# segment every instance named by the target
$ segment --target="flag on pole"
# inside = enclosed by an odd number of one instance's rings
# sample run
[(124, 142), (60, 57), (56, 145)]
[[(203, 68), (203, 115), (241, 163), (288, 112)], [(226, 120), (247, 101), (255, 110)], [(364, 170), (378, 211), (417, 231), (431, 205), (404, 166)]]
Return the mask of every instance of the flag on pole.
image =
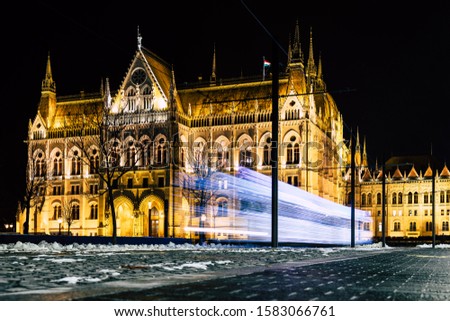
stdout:
[(266, 68), (270, 67), (271, 63), (268, 60), (267, 61), (263, 55), (263, 80), (265, 80), (266, 72), (265, 73)]

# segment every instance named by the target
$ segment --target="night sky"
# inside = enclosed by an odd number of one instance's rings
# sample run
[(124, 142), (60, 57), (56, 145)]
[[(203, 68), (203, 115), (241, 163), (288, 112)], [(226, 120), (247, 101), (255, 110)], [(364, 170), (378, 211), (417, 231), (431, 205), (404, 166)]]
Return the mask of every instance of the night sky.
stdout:
[(296, 20), (299, 22), (303, 53), (308, 54), (310, 26), (313, 32), (315, 60), (322, 56), (324, 79), (344, 118), (346, 139), (358, 128), (361, 140), (365, 137), (370, 166), (392, 155), (412, 155), (433, 154), (445, 161), (450, 158), (449, 122), (450, 54), (450, 12), (445, 4), (431, 9), (409, 8), (393, 12), (392, 8), (364, 6), (351, 4), (332, 4), (281, 0), (270, 2), (233, 0), (229, 1), (129, 1), (119, 5), (109, 1), (77, 1), (72, 3), (63, 1), (35, 1), (30, 4), (14, 3), (10, 10), (3, 10), (0, 24), (2, 47), (2, 80), (1, 92), (4, 124), (1, 128), (5, 143), (5, 151), (0, 162), (2, 173), (0, 219), (13, 218), (25, 185), (26, 139), (28, 122), (35, 117), (48, 53), (51, 57), (52, 69), (58, 95), (99, 91), (102, 78), (109, 78), (112, 90), (116, 90), (123, 79), (137, 47), (137, 27), (141, 31), (143, 45), (174, 66), (176, 83), (193, 82), (200, 76), (208, 80), (211, 73), (212, 53), (215, 45), (218, 79), (262, 74), (262, 56), (271, 59), (274, 41), (281, 46), (279, 53), (281, 62), (285, 67), (289, 36), (293, 36)]

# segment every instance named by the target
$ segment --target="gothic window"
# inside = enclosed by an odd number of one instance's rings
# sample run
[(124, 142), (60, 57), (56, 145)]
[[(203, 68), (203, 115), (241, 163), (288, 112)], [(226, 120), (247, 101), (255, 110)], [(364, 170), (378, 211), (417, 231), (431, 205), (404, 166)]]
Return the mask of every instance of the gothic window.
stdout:
[(412, 192), (409, 192), (408, 195), (408, 204), (412, 204), (412, 199), (413, 195)]
[(293, 164), (293, 147), (291, 143), (288, 143), (287, 146), (287, 162), (285, 163), (289, 164)]
[(127, 94), (128, 108), (127, 108), (129, 112), (133, 112), (136, 111), (137, 105), (136, 101), (137, 101), (135, 89), (131, 87), (131, 88), (128, 89)]
[(424, 195), (424, 204), (427, 204), (429, 200), (429, 197), (428, 192), (425, 192)]
[(142, 92), (143, 106), (144, 110), (151, 110), (152, 108), (152, 92), (150, 87), (146, 86), (143, 90)]
[(243, 145), (240, 148), (239, 158), (239, 162), (240, 166), (247, 167), (252, 167), (254, 163), (255, 160), (253, 156), (251, 143), (247, 142), (249, 141), (244, 141)]
[(401, 231), (401, 226), (400, 222), (396, 221), (398, 222), (394, 222), (394, 231)]
[(415, 192), (414, 195), (414, 204), (418, 204), (418, 192)]
[(120, 162), (119, 149), (118, 144), (116, 141), (111, 148), (110, 153), (109, 157), (108, 155), (109, 161), (107, 162), (109, 162), (108, 166), (112, 167), (116, 167), (119, 166)]
[(432, 222), (426, 222), (426, 226), (424, 227), (426, 227), (426, 231), (432, 231)]
[(90, 194), (93, 195), (98, 194), (98, 184), (90, 184), (89, 187)]
[(397, 193), (394, 192), (392, 195), (392, 204), (397, 204)]
[(227, 200), (222, 200), (218, 202), (218, 207), (217, 216), (221, 217), (225, 217), (228, 216), (228, 204)]
[(81, 159), (80, 159), (78, 151), (74, 151), (73, 153), (72, 162), (71, 175), (80, 175), (81, 171)]
[(128, 147), (126, 155), (126, 166), (131, 167), (132, 167), (136, 165), (136, 150), (134, 146), (133, 146), (131, 142), (131, 146)]
[(94, 174), (98, 173), (99, 167), (100, 166), (99, 161), (99, 157), (97, 149), (93, 149), (89, 158), (89, 174)]
[(412, 231), (416, 231), (416, 222), (410, 222), (410, 226), (409, 230)]
[(368, 193), (367, 200), (367, 205), (370, 206), (372, 205), (372, 194), (370, 193)]
[(446, 192), (442, 191), (440, 193), (440, 203), (444, 203), (445, 201), (445, 193)]
[(299, 164), (300, 160), (300, 147), (298, 143), (295, 143), (294, 146), (294, 164)]
[(79, 204), (75, 203), (71, 205), (71, 218), (74, 220), (79, 220), (80, 218), (80, 208)]
[(58, 150), (58, 152), (56, 152), (55, 157), (53, 161), (53, 176), (61, 176), (62, 174), (62, 163), (63, 165), (61, 154)]
[(98, 219), (98, 204), (95, 203), (90, 205), (90, 217), (88, 218), (93, 219)]
[(366, 206), (366, 195), (364, 192), (361, 197), (361, 200), (362, 206)]
[(403, 196), (402, 198), (402, 194), (400, 191), (398, 194), (398, 204), (401, 204), (399, 205), (403, 204), (403, 199), (402, 201)]
[(164, 136), (160, 136), (160, 138), (156, 140), (155, 139), (154, 145), (155, 151), (154, 149), (155, 156), (155, 163), (159, 165), (166, 164), (167, 164), (168, 160), (167, 159), (167, 142), (165, 137)]
[(39, 152), (35, 161), (35, 176), (37, 177), (41, 177), (45, 176), (45, 163), (44, 154), (40, 152), (40, 154)]
[(57, 219), (62, 217), (62, 209), (61, 205), (55, 205), (53, 208), (53, 215), (52, 219), (54, 220), (58, 220)]
[(381, 193), (377, 193), (376, 197), (377, 199), (377, 205), (380, 205), (381, 203)]
[(229, 162), (229, 153), (226, 147), (222, 146), (220, 143), (217, 149), (217, 166), (221, 168), (226, 167), (228, 166)]

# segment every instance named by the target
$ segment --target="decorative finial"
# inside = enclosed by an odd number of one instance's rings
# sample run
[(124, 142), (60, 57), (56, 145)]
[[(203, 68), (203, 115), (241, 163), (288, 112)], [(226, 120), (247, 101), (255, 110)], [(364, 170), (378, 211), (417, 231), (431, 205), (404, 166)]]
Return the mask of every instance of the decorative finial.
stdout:
[(141, 47), (142, 38), (139, 30), (139, 26), (137, 26), (137, 36), (138, 48), (140, 51)]

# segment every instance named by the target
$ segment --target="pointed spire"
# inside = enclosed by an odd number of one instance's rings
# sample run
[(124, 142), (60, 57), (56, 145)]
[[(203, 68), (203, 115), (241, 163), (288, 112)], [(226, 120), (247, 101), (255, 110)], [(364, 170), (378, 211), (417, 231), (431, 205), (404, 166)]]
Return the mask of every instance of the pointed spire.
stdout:
[(361, 164), (361, 151), (359, 135), (359, 128), (357, 127), (356, 133), (356, 137), (355, 154), (355, 164), (358, 166), (362, 165)]
[(142, 37), (139, 30), (139, 26), (137, 26), (137, 40), (138, 50), (141, 50), (142, 38)]
[(364, 167), (368, 167), (367, 153), (366, 150), (366, 138), (364, 135), (363, 150), (363, 161), (362, 159), (363, 163), (362, 164)]
[(105, 102), (105, 106), (106, 108), (110, 108), (111, 106), (111, 102), (112, 100), (110, 91), (109, 78), (106, 78), (105, 91), (104, 96)]
[(310, 29), (310, 37), (309, 52), (307, 66), (307, 76), (313, 78), (315, 78), (317, 74), (317, 72), (314, 59), (313, 48), (313, 43), (312, 30), (312, 26)]
[(300, 63), (303, 65), (304, 60), (303, 55), (301, 48), (300, 38), (300, 34), (299, 23), (297, 19), (296, 24), (294, 36), (294, 42), (290, 51), (291, 52), (290, 59), (290, 63)]
[(50, 53), (48, 53), (48, 57), (47, 61), (45, 77), (43, 81), (42, 82), (42, 91), (49, 91), (54, 93), (56, 92), (56, 88), (55, 83), (52, 77), (51, 65), (50, 60)]
[(212, 72), (210, 82), (211, 85), (216, 85), (216, 55), (215, 44), (214, 42), (213, 55), (212, 68)]

